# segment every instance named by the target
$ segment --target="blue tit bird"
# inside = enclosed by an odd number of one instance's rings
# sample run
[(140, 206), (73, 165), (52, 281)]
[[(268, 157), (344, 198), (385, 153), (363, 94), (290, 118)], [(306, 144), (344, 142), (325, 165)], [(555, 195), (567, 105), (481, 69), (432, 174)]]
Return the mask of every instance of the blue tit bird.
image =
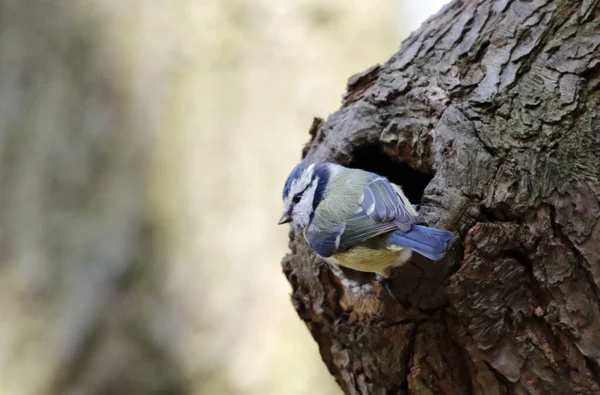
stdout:
[[(441, 260), (454, 239), (454, 232), (417, 225), (418, 215), (400, 187), (390, 182), (385, 177), (359, 169), (352, 169), (331, 163), (308, 163), (304, 160), (292, 170), (286, 181), (283, 191), (284, 213), (278, 224), (290, 223), (301, 232), (312, 250), (327, 261), (359, 271), (377, 273), (380, 280), (386, 280), (390, 275), (390, 269), (409, 260), (413, 251), (432, 260)], [(391, 293), (386, 283), (386, 290)]]

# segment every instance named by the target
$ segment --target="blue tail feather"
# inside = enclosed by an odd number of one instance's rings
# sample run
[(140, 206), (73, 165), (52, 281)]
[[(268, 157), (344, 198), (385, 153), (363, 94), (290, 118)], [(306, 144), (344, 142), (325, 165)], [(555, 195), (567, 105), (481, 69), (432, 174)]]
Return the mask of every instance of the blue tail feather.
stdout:
[(412, 250), (432, 260), (439, 260), (443, 258), (455, 236), (452, 232), (446, 230), (431, 228), (419, 225), (413, 225), (411, 229), (407, 232), (396, 231), (391, 234), (389, 240), (392, 243)]

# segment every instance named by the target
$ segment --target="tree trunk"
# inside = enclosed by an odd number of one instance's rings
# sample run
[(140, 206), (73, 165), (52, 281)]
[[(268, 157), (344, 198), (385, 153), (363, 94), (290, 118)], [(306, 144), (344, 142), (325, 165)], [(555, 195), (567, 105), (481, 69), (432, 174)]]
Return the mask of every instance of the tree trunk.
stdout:
[(413, 203), (421, 202), (421, 212), (430, 225), (456, 231), (461, 238), (443, 261), (434, 262), (418, 257), (395, 271), (392, 282), (398, 305), (370, 275), (330, 267), (311, 252), (301, 236), (291, 233), (290, 253), (283, 261), (284, 272), (293, 286), (293, 304), (318, 343), (323, 360), (346, 394), (600, 394), (600, 181), (600, 91), (600, 13), (598, 1), (542, 0), (523, 1), (472, 0), (452, 2), (405, 41), (399, 51), (389, 61), (350, 78), (341, 109), (324, 121), (315, 120), (305, 154), (313, 160), (327, 160), (380, 173), (402, 186)]

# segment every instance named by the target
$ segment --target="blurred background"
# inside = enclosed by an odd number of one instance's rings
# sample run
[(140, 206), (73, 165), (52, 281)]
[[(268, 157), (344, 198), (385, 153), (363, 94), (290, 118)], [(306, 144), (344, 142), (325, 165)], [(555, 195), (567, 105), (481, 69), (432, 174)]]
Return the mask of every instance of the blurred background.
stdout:
[(348, 77), (390, 57), (413, 29), (443, 6), (445, 0), (329, 0), (242, 0), (116, 1), (5, 0), (0, 6), (0, 283), (0, 395), (61, 394), (340, 394), (320, 358), (317, 347), (290, 304), (290, 287), (281, 271), (280, 261), (287, 251), (287, 227), (277, 227), (282, 183), (298, 160), (314, 115), (325, 118), (339, 107)]

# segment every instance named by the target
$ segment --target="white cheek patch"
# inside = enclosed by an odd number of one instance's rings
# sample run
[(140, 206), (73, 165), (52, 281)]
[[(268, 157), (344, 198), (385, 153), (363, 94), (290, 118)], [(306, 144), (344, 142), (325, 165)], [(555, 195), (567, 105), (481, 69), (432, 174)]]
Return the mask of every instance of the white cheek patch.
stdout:
[(298, 191), (296, 190), (298, 190), (297, 183), (298, 185), (298, 180), (293, 180), (291, 184), (290, 189), (287, 196), (285, 200), (286, 205), (290, 206), (289, 205), (293, 197)]
[(311, 165), (301, 176), (299, 179), (293, 180), (290, 187), (290, 191), (287, 197), (286, 201), (289, 205), (295, 195), (302, 192), (310, 185), (312, 177), (313, 170)]
[(295, 205), (292, 213), (292, 217), (295, 224), (301, 228), (305, 227), (309, 224), (311, 215), (313, 211), (313, 205), (314, 197), (318, 183), (318, 176), (313, 181), (311, 185), (306, 189), (302, 195), (300, 202)]

